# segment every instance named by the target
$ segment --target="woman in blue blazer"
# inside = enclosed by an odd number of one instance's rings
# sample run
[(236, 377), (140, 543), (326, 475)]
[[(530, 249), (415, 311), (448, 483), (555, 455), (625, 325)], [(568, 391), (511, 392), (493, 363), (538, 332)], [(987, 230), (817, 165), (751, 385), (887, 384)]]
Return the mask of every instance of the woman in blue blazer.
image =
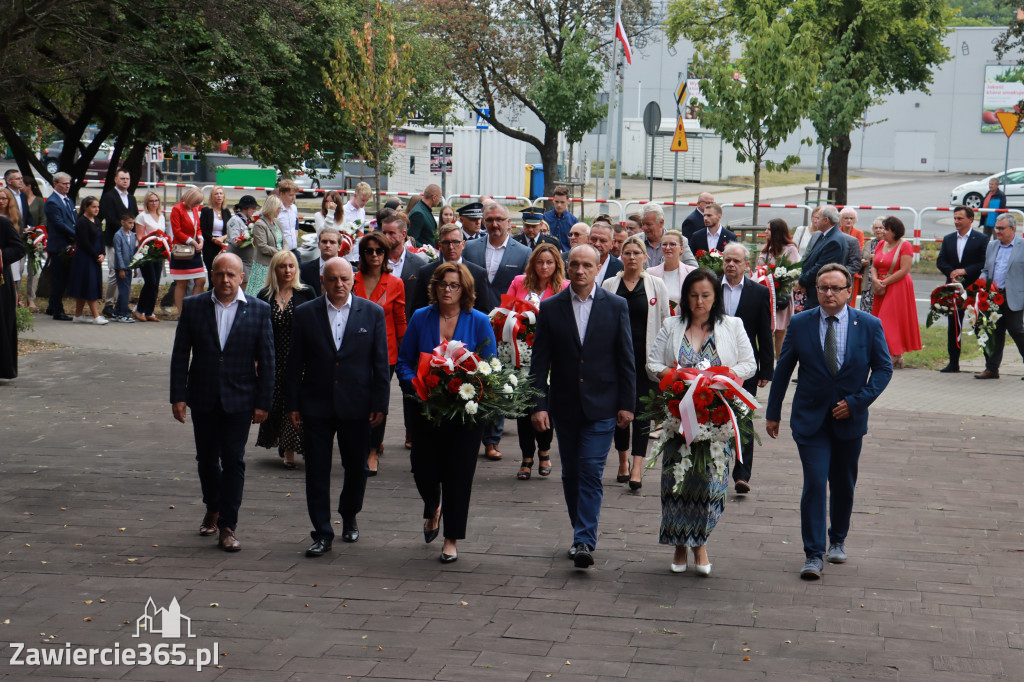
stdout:
[[(438, 536), (443, 502), (444, 542), (440, 558), (442, 564), (457, 560), (456, 541), (465, 537), (472, 483), (483, 432), (483, 424), (467, 425), (455, 422), (439, 425), (432, 424), (416, 409), (414, 421), (410, 424), (412, 433), (411, 463), (414, 479), (424, 504), (424, 539), (429, 543)], [(440, 344), (442, 338), (461, 342), (484, 358), (494, 357), (496, 349), (496, 341), (488, 316), (473, 309), (475, 298), (473, 277), (464, 265), (449, 262), (436, 267), (428, 286), (429, 306), (416, 311), (409, 322), (400, 348), (396, 369), (403, 391), (407, 396), (414, 393), (411, 382), (416, 375), (421, 352), (429, 353)]]

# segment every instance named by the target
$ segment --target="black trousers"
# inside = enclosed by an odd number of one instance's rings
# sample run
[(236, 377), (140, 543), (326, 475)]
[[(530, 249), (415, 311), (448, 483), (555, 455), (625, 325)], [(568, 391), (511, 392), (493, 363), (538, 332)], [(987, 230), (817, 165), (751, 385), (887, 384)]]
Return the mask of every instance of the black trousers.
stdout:
[[(634, 419), (631, 425), (624, 428), (616, 426), (614, 434), (614, 446), (617, 451), (625, 451), (630, 450), (633, 457), (645, 457), (648, 451), (651, 422), (638, 419), (637, 416), (644, 410), (639, 398), (647, 396), (650, 390), (657, 388), (657, 384), (647, 378), (645, 368), (642, 366), (637, 368), (636, 383), (636, 396), (634, 408)], [(629, 436), (632, 430), (632, 438)]]
[[(749, 434), (742, 437), (742, 463), (737, 460), (733, 462), (732, 475), (734, 481), (745, 481), (749, 482), (752, 471), (752, 464), (754, 445), (753, 434)], [(743, 382), (742, 388), (754, 396), (756, 395), (758, 380), (756, 376)]]
[[(378, 451), (381, 449), (387, 422), (387, 416), (385, 413), (384, 417), (379, 425), (371, 428), (371, 433), (369, 449)], [(390, 371), (389, 378), (393, 378), (395, 371), (395, 365), (390, 365)], [(404, 397), (403, 398), (403, 402), (405, 402)]]
[(530, 416), (516, 418), (517, 424), (518, 439), (523, 459), (531, 459), (534, 457), (535, 449), (541, 451), (549, 451), (554, 437), (554, 429), (549, 429), (540, 433), (533, 428)]
[(191, 411), (196, 448), (196, 458), (204, 502), (208, 512), (220, 512), (218, 527), (235, 530), (243, 493), (245, 473), (244, 454), (252, 420), (252, 412), (228, 413), (220, 407), (210, 412)]
[(137, 313), (145, 315), (152, 315), (154, 312), (162, 268), (162, 262), (153, 262), (143, 264), (139, 269), (143, 279), (144, 283), (140, 293), (136, 309)]
[(56, 315), (63, 312), (63, 300), (70, 273), (70, 258), (64, 253), (51, 254), (48, 260), (48, 266), (51, 272), (50, 285), (50, 294), (47, 314)]
[(344, 477), (338, 510), (343, 519), (353, 519), (362, 509), (367, 477), (366, 465), (370, 439), (370, 426), (368, 420), (346, 420), (303, 417), (302, 437), (305, 456), (306, 492), (308, 514), (313, 526), (312, 536), (314, 540), (331, 540), (334, 536), (331, 520), (330, 503), (330, 484), (333, 454), (333, 442), (336, 436), (344, 472)]
[(426, 420), (417, 409), (413, 414), (413, 444), (410, 456), (414, 480), (424, 504), (423, 519), (432, 519), (438, 507), (442, 505), (443, 535), (446, 539), (465, 539), (472, 485), (484, 427), (458, 423), (436, 426)]
[(1008, 303), (1004, 303), (999, 310), (1002, 316), (997, 322), (993, 335), (993, 351), (991, 355), (985, 355), (987, 370), (998, 373), (1002, 360), (1006, 338), (1008, 333), (1014, 341), (1022, 358), (1024, 358), (1024, 310), (1013, 311), (1009, 307)]
[(958, 325), (954, 315), (947, 316), (948, 321), (947, 344), (947, 351), (950, 365), (958, 368), (961, 352), (961, 348), (958, 344), (957, 335), (957, 329), (962, 327), (965, 310), (958, 313), (959, 325)]

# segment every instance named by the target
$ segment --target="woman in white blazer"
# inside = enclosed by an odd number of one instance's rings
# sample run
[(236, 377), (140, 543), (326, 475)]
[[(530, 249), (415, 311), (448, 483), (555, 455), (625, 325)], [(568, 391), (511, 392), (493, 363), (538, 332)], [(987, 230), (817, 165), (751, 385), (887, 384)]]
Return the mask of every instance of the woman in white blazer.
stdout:
[[(755, 357), (742, 323), (738, 318), (726, 316), (721, 284), (715, 273), (700, 267), (685, 278), (682, 291), (683, 301), (679, 316), (666, 319), (648, 356), (647, 371), (651, 380), (658, 380), (674, 367), (727, 366), (742, 380), (752, 377), (756, 370)], [(721, 475), (709, 464), (704, 474), (686, 476), (681, 493), (674, 493), (675, 478), (671, 468), (681, 460), (681, 454), (664, 452), (662, 464), (662, 520), (659, 543), (676, 546), (671, 566), (672, 572), (684, 572), (687, 566), (687, 547), (693, 547), (696, 573), (706, 576), (710, 574), (711, 567), (706, 550), (707, 539), (722, 514), (728, 488), (729, 475), (728, 468)]]
[[(601, 284), (604, 289), (625, 299), (629, 310), (630, 324), (636, 368), (636, 393), (635, 416), (643, 411), (639, 399), (655, 388), (656, 384), (648, 379), (645, 369), (646, 360), (664, 319), (670, 315), (667, 290), (664, 283), (657, 277), (648, 276), (644, 271), (647, 254), (642, 236), (634, 235), (625, 240), (620, 252), (624, 269)], [(619, 458), (617, 482), (624, 483), (628, 481), (630, 489), (637, 490), (642, 487), (643, 460), (646, 455), (649, 443), (650, 421), (637, 420), (633, 421), (632, 446), (632, 468), (628, 460), (631, 441), (629, 427), (615, 429), (615, 445)]]
[(664, 258), (663, 263), (647, 269), (647, 274), (655, 276), (663, 280), (667, 288), (673, 314), (675, 307), (681, 300), (682, 284), (688, 274), (696, 268), (682, 262), (681, 257), (686, 241), (681, 232), (676, 230), (668, 230), (663, 233), (661, 245)]

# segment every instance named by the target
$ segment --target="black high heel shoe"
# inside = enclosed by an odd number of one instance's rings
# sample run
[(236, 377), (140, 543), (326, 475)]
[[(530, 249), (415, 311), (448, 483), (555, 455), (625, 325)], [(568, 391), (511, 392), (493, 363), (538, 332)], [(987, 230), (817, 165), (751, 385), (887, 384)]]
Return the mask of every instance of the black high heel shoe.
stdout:
[(438, 524), (434, 529), (430, 530), (426, 528), (427, 521), (425, 519), (424, 524), (423, 533), (425, 542), (429, 544), (438, 537), (440, 529), (440, 510), (435, 514)]
[(630, 490), (638, 490), (642, 488), (642, 481), (635, 481), (629, 480), (628, 482)]

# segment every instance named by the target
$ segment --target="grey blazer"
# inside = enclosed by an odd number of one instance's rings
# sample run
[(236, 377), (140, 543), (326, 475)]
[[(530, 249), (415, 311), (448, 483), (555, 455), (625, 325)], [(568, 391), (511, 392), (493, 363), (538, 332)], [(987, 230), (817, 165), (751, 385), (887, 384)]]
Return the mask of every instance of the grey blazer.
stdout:
[[(1017, 311), (1024, 309), (1024, 239), (1018, 236), (1014, 239), (1004, 286), (1006, 301), (1012, 311)], [(994, 278), (997, 251), (1002, 246), (998, 240), (994, 239), (988, 243), (984, 268), (980, 276), (988, 282)]]
[(283, 232), (280, 224), (276, 219), (271, 223), (261, 216), (252, 226), (251, 230), (253, 241), (253, 261), (269, 267), (273, 255), (283, 248)]
[[(489, 280), (492, 292), (495, 292), (495, 298), (500, 297), (500, 293), (507, 292), (514, 278), (518, 275), (523, 274), (532, 251), (528, 247), (509, 237), (499, 268), (493, 279)], [(467, 243), (463, 253), (463, 258), (487, 270), (485, 252), (488, 239), (478, 239)]]

